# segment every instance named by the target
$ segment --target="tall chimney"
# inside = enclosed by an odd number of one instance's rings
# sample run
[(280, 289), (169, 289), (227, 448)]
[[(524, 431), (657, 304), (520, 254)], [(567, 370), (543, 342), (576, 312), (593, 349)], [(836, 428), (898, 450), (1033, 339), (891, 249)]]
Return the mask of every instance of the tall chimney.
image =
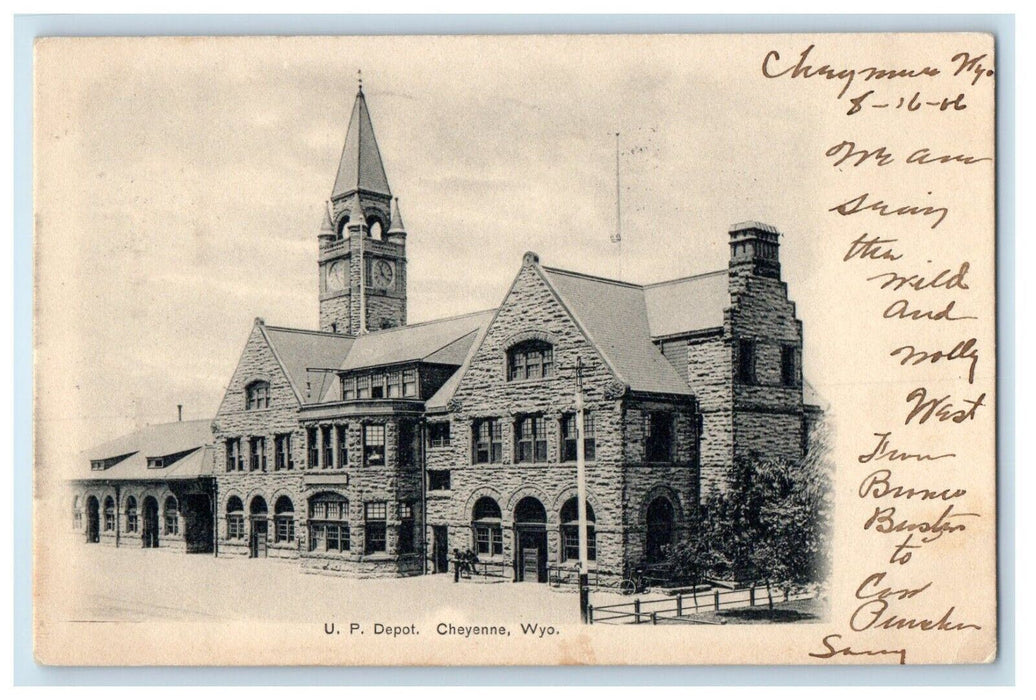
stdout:
[(178, 403), (177, 407), (178, 411), (178, 422), (182, 422), (182, 411), (183, 405)]
[(748, 221), (732, 226), (729, 232), (729, 240), (731, 252), (729, 268), (732, 273), (746, 270), (755, 275), (780, 279), (779, 246), (779, 232), (772, 226), (752, 221)]

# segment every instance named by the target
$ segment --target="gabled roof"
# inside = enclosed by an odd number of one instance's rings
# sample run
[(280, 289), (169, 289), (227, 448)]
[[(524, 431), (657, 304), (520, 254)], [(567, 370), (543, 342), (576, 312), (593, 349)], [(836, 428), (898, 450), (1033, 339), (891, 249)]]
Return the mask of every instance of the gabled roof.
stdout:
[(643, 291), (651, 334), (654, 338), (723, 327), (725, 309), (730, 306), (729, 285), (729, 273), (726, 269), (644, 286)]
[(359, 190), (391, 196), (390, 191), (380, 153), (375, 138), (370, 116), (362, 89), (356, 95), (338, 171), (332, 193), (332, 199)]
[[(496, 310), (487, 310), (438, 320), (370, 332), (355, 338), (347, 355), (337, 367), (343, 371), (411, 362), (424, 362), (459, 366), (465, 361), (480, 330), (486, 327)], [(335, 400), (332, 386), (324, 390), (323, 401)]]
[(653, 343), (643, 287), (627, 283), (551, 268), (543, 267), (542, 272), (545, 279), (619, 378), (633, 390), (654, 393), (693, 395), (692, 391)]
[[(190, 479), (212, 474), (212, 458), (207, 453), (207, 446), (212, 440), (211, 419), (150, 425), (83, 452), (85, 473), (78, 474), (77, 479), (90, 480)], [(89, 462), (124, 456), (122, 460), (105, 470), (91, 470)], [(161, 468), (148, 468), (148, 457), (175, 457), (174, 461)]]
[(301, 403), (318, 403), (327, 386), (333, 384), (333, 375), (327, 372), (307, 371), (315, 369), (336, 369), (348, 354), (354, 342), (354, 337), (339, 334), (272, 326), (262, 326), (265, 337), (293, 387)]

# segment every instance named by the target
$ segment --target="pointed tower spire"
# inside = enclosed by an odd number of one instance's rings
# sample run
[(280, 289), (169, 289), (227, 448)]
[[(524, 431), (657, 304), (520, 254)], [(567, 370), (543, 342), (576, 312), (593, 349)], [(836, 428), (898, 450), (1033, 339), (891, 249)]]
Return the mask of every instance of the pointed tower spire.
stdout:
[(366, 220), (361, 200), (358, 193), (354, 193), (350, 201), (349, 218), (347, 226), (352, 229), (366, 226)]
[(401, 216), (399, 205), (399, 198), (395, 197), (392, 204), (391, 220), (389, 232), (405, 232), (405, 228)]
[(391, 223), (386, 235), (386, 241), (400, 245), (405, 245), (406, 235), (406, 231), (401, 216), (398, 197), (393, 199), (391, 210)]
[(329, 207), (325, 205), (324, 210), (324, 216), (321, 224), (319, 228), (318, 237), (319, 244), (321, 248), (325, 248), (333, 244), (336, 236)]
[(358, 191), (390, 197), (391, 194), (362, 87), (362, 78), (356, 95), (337, 174), (332, 193), (332, 199), (337, 199)]

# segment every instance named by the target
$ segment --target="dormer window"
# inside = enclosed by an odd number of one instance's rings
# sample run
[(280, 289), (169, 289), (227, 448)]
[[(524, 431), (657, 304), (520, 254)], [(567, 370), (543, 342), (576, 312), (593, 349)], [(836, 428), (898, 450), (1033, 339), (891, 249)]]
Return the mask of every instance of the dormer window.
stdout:
[(159, 469), (165, 467), (165, 462), (164, 458), (160, 457), (149, 457), (147, 467), (150, 469)]
[(262, 381), (254, 381), (246, 387), (246, 406), (247, 410), (252, 410), (269, 408), (270, 392), (270, 387), (268, 382)]
[(508, 381), (539, 379), (553, 376), (554, 370), (553, 347), (549, 343), (539, 340), (530, 340), (513, 345), (507, 352), (508, 370)]

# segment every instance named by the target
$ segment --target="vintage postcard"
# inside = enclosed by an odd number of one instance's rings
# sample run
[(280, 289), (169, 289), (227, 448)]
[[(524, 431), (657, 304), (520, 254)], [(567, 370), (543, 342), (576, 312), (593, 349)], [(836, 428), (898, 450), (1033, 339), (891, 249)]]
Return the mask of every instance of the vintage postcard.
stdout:
[(35, 45), (35, 658), (53, 665), (892, 664), (988, 663), (996, 658), (995, 45), (990, 34), (127, 38), (41, 38)]

